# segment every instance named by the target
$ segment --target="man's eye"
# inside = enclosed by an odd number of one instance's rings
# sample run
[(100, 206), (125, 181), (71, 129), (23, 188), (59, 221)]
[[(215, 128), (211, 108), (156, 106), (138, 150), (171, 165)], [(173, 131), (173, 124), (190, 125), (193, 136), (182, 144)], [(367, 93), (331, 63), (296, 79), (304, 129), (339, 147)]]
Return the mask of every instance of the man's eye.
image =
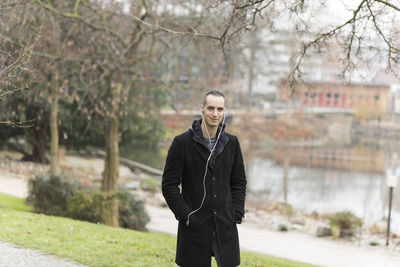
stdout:
[(218, 108), (218, 111), (221, 112), (225, 109), (222, 108)]
[(209, 107), (207, 108), (209, 111), (213, 111), (215, 109), (213, 107)]

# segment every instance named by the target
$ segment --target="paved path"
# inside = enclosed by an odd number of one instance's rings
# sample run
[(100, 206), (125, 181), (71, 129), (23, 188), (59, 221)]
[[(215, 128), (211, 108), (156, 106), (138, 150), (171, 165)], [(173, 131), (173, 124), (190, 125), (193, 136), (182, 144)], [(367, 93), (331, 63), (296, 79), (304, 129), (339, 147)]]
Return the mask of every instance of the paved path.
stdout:
[[(310, 263), (318, 266), (335, 267), (400, 267), (400, 254), (384, 249), (362, 248), (352, 245), (343, 243), (339, 241), (334, 241), (313, 237), (309, 235), (293, 232), (284, 233), (258, 228), (245, 222), (238, 227), (239, 231), (241, 248), (245, 250), (263, 253), (302, 262)], [(177, 222), (172, 214), (168, 209), (151, 206), (146, 206), (151, 217), (151, 221), (147, 226), (149, 230), (157, 232), (169, 233), (175, 235), (177, 228)], [(21, 179), (16, 179), (9, 177), (0, 176), (0, 192), (2, 192), (21, 197), (26, 197), (26, 182)], [(14, 257), (7, 255), (15, 252), (6, 252), (0, 245), (0, 267), (7, 266), (78, 266), (80, 265), (61, 265), (65, 263), (60, 259), (60, 265), (31, 265), (21, 264), (17, 261), (16, 265), (2, 265), (4, 260), (9, 260)], [(25, 251), (25, 249), (16, 248), (18, 250)], [(52, 256), (41, 256), (52, 258)]]
[(0, 241), (0, 267), (83, 267), (85, 266), (75, 262), (70, 261), (51, 255), (47, 255), (39, 251), (23, 248), (12, 244), (6, 243)]
[[(319, 266), (334, 267), (400, 267), (400, 254), (383, 249), (381, 250), (362, 248), (352, 245), (343, 243), (339, 241), (333, 241), (319, 238), (304, 234), (293, 232), (282, 233), (265, 229), (261, 229), (246, 223), (238, 225), (241, 249), (251, 251), (267, 254), (279, 257), (312, 264)], [(147, 228), (152, 231), (168, 233), (175, 235), (177, 228), (177, 222), (171, 212), (167, 209), (149, 206), (146, 206), (149, 212), (152, 216)]]
[(22, 198), (24, 198), (28, 195), (27, 192), (27, 183), (28, 182), (23, 179), (14, 178), (9, 176), (1, 175), (0, 173), (0, 192)]

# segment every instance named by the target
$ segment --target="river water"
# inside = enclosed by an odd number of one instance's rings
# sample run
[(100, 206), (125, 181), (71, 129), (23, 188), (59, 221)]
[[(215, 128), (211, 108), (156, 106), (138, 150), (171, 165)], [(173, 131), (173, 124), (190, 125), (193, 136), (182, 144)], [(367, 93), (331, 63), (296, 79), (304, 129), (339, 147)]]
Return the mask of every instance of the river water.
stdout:
[[(335, 169), (309, 167), (289, 166), (287, 173), (287, 203), (291, 205), (295, 210), (307, 213), (318, 212), (319, 214), (343, 211), (350, 211), (362, 219), (365, 224), (369, 225), (382, 219), (388, 217), (388, 188), (386, 185), (386, 178), (384, 174), (378, 173), (347, 171)], [(246, 165), (248, 180), (248, 199), (252, 202), (263, 204), (270, 202), (277, 201), (284, 202), (285, 191), (284, 186), (284, 167), (272, 159), (261, 157), (256, 157), (249, 160)], [(400, 208), (398, 201), (394, 201), (392, 212), (392, 228), (394, 232), (400, 233)], [(400, 194), (399, 190), (394, 190), (394, 200), (400, 199)]]

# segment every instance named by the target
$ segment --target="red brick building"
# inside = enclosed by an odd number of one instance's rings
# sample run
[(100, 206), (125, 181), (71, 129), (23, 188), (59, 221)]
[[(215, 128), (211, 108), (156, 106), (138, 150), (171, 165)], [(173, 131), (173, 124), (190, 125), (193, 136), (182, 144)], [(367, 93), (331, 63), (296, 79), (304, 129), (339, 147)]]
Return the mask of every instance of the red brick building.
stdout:
[(382, 111), (388, 111), (388, 97), (390, 90), (390, 85), (377, 85), (355, 84), (346, 84), (323, 82), (314, 82), (309, 85), (301, 85), (297, 87), (295, 92), (290, 96), (290, 90), (287, 83), (281, 83), (279, 87), (279, 95), (280, 101), (287, 102), (290, 97), (295, 107), (304, 107), (325, 108), (338, 109), (352, 111), (360, 107), (367, 107), (371, 109)]

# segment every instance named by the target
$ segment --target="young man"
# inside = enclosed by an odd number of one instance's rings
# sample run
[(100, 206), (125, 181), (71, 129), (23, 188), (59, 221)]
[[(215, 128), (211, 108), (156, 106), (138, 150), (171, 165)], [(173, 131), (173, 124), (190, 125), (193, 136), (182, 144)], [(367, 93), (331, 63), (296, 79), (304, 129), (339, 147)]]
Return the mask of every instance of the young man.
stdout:
[(168, 205), (179, 222), (177, 242), (176, 263), (184, 267), (200, 267), (211, 266), (211, 257), (214, 256), (219, 267), (239, 266), (240, 262), (240, 255), (238, 235), (236, 223), (241, 223), (244, 213), (244, 206), (246, 190), (246, 179), (241, 150), (237, 137), (225, 132), (224, 116), (225, 112), (225, 98), (221, 91), (213, 90), (206, 93), (201, 107), (202, 119), (194, 121), (191, 128), (183, 134), (175, 137), (169, 149), (162, 179), (162, 191)]

